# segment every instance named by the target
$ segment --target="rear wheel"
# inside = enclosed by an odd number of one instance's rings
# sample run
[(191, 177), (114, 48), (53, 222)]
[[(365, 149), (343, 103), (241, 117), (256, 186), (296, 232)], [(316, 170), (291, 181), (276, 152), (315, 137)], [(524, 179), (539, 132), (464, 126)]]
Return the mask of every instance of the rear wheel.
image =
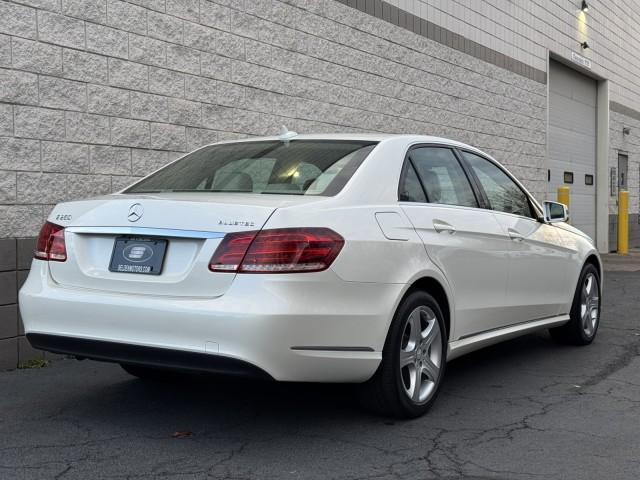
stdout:
[(425, 413), (435, 401), (444, 372), (446, 363), (446, 335), (442, 311), (433, 297), (426, 292), (414, 291), (403, 300), (394, 316), (383, 352), (383, 359), (375, 375), (367, 382), (361, 386), (363, 404), (376, 412), (403, 418), (417, 417)]
[(550, 329), (550, 333), (554, 339), (563, 343), (567, 343), (577, 345), (589, 345), (594, 339), (598, 329), (600, 317), (600, 278), (597, 269), (591, 264), (587, 264), (582, 270), (576, 290), (570, 314), (571, 320), (563, 326)]

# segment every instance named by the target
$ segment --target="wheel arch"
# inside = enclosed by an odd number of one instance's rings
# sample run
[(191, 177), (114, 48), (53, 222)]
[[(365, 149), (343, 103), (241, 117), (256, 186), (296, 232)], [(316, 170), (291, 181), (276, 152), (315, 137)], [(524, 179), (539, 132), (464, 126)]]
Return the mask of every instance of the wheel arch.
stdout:
[(603, 266), (601, 260), (598, 255), (594, 253), (590, 253), (585, 260), (582, 268), (589, 264), (593, 265), (596, 268), (600, 282), (600, 289), (602, 292), (603, 282)]
[(598, 271), (598, 275), (602, 278), (602, 266), (600, 260), (596, 254), (592, 253), (591, 254), (587, 256), (584, 262), (584, 267), (588, 264), (592, 264), (596, 269)]
[(439, 280), (435, 279), (434, 277), (424, 276), (414, 281), (407, 290), (403, 298), (413, 291), (420, 290), (428, 293), (433, 296), (442, 310), (444, 316), (444, 320), (447, 338), (449, 340), (451, 333), (451, 311), (450, 300), (444, 287)]

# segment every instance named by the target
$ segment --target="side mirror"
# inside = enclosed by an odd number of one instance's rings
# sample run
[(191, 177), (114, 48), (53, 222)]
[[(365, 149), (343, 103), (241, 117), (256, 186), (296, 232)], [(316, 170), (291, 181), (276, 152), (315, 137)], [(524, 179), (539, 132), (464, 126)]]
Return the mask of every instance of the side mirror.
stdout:
[(569, 213), (568, 209), (564, 204), (556, 202), (550, 201), (546, 201), (543, 203), (544, 211), (544, 222), (549, 223), (566, 222), (569, 218)]

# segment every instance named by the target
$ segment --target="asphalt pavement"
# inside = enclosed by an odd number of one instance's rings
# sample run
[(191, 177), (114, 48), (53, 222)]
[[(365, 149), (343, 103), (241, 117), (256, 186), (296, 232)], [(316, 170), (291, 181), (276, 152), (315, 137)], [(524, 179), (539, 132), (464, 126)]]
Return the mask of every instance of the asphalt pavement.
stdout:
[(451, 361), (439, 400), (426, 417), (402, 422), (374, 416), (360, 410), (348, 385), (281, 384), (208, 378), (176, 383), (154, 384), (133, 379), (115, 365), (59, 359), (46, 368), (0, 372), (0, 479), (130, 479), (147, 478), (180, 479), (451, 479), (640, 479), (640, 272), (607, 272), (601, 325), (597, 340), (589, 347), (570, 347), (554, 344), (546, 333), (530, 335)]

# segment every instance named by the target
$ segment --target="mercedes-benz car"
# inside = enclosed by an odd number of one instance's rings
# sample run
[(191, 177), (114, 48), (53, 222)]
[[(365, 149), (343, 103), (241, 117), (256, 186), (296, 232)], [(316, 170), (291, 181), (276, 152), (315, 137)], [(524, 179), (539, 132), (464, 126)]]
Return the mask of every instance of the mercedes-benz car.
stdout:
[(186, 155), (116, 194), (56, 205), (40, 232), (30, 274), (20, 292), (20, 308), (27, 338), (35, 348), (85, 358), (119, 363), (128, 373), (145, 378), (167, 371), (197, 371), (254, 376), (281, 381), (358, 383), (363, 401), (381, 413), (402, 417), (415, 417), (425, 412), (436, 398), (448, 361), (479, 348), (540, 329), (550, 329), (553, 338), (582, 346), (593, 341), (599, 326), (602, 266), (592, 239), (569, 224), (566, 206), (552, 202), (538, 203), (516, 178), (487, 154), (468, 145), (441, 138), (411, 135), (300, 135), (287, 131), (278, 136), (212, 144)]

